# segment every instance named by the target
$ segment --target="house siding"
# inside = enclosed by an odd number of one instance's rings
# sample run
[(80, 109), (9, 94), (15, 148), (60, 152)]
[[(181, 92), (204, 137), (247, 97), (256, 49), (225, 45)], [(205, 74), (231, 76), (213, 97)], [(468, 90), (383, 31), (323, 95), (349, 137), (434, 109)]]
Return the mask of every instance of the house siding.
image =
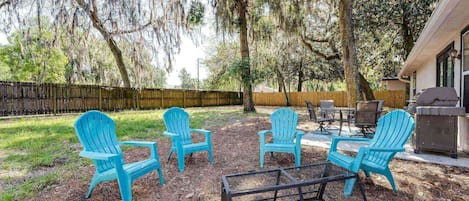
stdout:
[(385, 86), (386, 90), (405, 90), (406, 86), (406, 83), (400, 81), (396, 79), (397, 80), (386, 80), (382, 81), (382, 84)]
[[(417, 79), (416, 86), (416, 90), (417, 92), (424, 89), (436, 86), (436, 58), (438, 53), (436, 53), (433, 58), (425, 63), (424, 65), (417, 67), (416, 74), (417, 74), (416, 79)], [(469, 128), (469, 116), (458, 117), (458, 142), (459, 148), (463, 150), (464, 152), (469, 153), (469, 134), (467, 133)], [(454, 87), (460, 99), (457, 106), (461, 106), (460, 103), (462, 99), (461, 94), (461, 60), (455, 59), (454, 64)], [(444, 44), (445, 47), (449, 44), (454, 41), (454, 48), (460, 52), (461, 46), (461, 38), (460, 31), (452, 36), (452, 40), (448, 41)], [(410, 91), (410, 97), (412, 97), (412, 88)]]
[(436, 59), (429, 61), (424, 65), (422, 67), (418, 68), (417, 69), (416, 73), (417, 73), (416, 77), (417, 81), (416, 90), (418, 92), (424, 89), (437, 86), (436, 85)]
[[(425, 63), (424, 65), (417, 67), (417, 83), (416, 90), (417, 92), (424, 89), (436, 86), (436, 58), (438, 53), (436, 53), (433, 58)], [(460, 88), (461, 84), (460, 79), (461, 81), (461, 61), (457, 59), (454, 62), (454, 87), (459, 97), (461, 97)], [(460, 38), (460, 34), (459, 32), (453, 36), (451, 40), (446, 42), (445, 47), (449, 44), (454, 41), (454, 48), (459, 51), (461, 43)], [(410, 90), (410, 97), (412, 97), (412, 90)]]

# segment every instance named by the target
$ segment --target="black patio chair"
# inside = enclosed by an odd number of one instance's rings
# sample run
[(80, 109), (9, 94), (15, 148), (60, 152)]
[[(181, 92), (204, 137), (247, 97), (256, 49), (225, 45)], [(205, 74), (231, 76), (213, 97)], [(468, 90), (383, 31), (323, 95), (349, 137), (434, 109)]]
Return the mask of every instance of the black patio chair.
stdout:
[(372, 130), (376, 127), (379, 113), (378, 111), (379, 101), (373, 101), (375, 100), (371, 101), (358, 101), (356, 105), (355, 114), (354, 112), (353, 118), (354, 126), (360, 128), (360, 133), (353, 136), (363, 136), (368, 138), (372, 138), (374, 134), (374, 130)]
[(314, 122), (319, 124), (319, 128), (314, 131), (320, 130), (320, 133), (318, 134), (331, 134), (331, 132), (327, 131), (325, 127), (324, 128), (325, 123), (329, 123), (333, 122), (333, 119), (328, 117), (317, 117), (315, 109), (313, 105), (310, 101), (306, 100), (305, 102), (309, 113), (310, 120)]
[(378, 115), (378, 119), (383, 116), (384, 116), (385, 112), (384, 109), (384, 100), (375, 100), (378, 101), (378, 110), (377, 108)]
[(320, 112), (320, 116), (324, 118), (332, 118), (334, 121), (335, 117), (334, 104), (334, 100), (320, 100), (319, 103)]

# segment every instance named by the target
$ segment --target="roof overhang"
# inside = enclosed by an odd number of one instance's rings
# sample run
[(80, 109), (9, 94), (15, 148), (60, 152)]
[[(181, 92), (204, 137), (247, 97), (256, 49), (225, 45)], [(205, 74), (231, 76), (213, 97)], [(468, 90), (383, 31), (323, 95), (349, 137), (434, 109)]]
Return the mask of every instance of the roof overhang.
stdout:
[(469, 0), (441, 0), (436, 7), (426, 24), (418, 39), (406, 60), (403, 67), (398, 74), (399, 79), (402, 81), (409, 82), (401, 78), (404, 76), (409, 76), (421, 66), (425, 65), (430, 60), (436, 59), (436, 55), (449, 44), (454, 38), (457, 35), (469, 24)]

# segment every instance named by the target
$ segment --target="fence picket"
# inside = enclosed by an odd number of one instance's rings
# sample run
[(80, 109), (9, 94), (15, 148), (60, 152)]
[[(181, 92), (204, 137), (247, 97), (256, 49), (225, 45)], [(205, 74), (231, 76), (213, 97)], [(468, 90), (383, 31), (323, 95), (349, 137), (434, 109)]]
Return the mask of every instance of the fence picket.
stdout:
[[(333, 91), (331, 92), (292, 92), (288, 93), (290, 100), (291, 106), (305, 106), (304, 100), (310, 100), (314, 105), (319, 105), (319, 100), (334, 100), (335, 106), (340, 107), (347, 107), (347, 93), (344, 91)], [(378, 100), (385, 100), (385, 107), (399, 108), (403, 108), (406, 103), (406, 96), (405, 91), (401, 90), (385, 90), (381, 91), (374, 91), (375, 98)], [(253, 94), (253, 98), (256, 105), (263, 106), (286, 106), (285, 93), (281, 92), (265, 93), (255, 92)]]
[(81, 112), (92, 109), (97, 109), (107, 111), (117, 111), (127, 109), (151, 109), (166, 108), (174, 106), (191, 107), (203, 106), (236, 105), (242, 104), (242, 96), (238, 96), (238, 92), (210, 91), (206, 92), (207, 96), (201, 91), (177, 89), (142, 89), (88, 85), (45, 84), (0, 81), (0, 98), (2, 102), (0, 106), (0, 116), (41, 114), (53, 114), (73, 112)]

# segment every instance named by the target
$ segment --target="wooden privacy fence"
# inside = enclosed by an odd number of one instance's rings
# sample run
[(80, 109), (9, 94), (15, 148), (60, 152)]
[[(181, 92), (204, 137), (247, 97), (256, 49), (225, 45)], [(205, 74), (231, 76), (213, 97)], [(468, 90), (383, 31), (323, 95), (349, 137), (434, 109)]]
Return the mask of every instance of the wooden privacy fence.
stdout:
[[(290, 98), (291, 106), (306, 106), (304, 102), (305, 100), (309, 100), (315, 105), (319, 105), (319, 100), (334, 100), (334, 105), (338, 107), (347, 107), (347, 95), (345, 91), (334, 91), (330, 92), (292, 92), (288, 93)], [(406, 103), (406, 95), (404, 90), (384, 90), (382, 91), (374, 91), (374, 95), (377, 100), (384, 100), (385, 107), (399, 108), (403, 108)], [(256, 105), (267, 106), (285, 106), (286, 104), (285, 94), (280, 92), (276, 92), (274, 93), (253, 93), (254, 101)]]
[(75, 112), (80, 112), (94, 109), (106, 111), (114, 111), (126, 109), (145, 109), (166, 108), (174, 106), (185, 107), (232, 105), (238, 105), (242, 104), (242, 94), (237, 92), (209, 91), (184, 90), (180, 89), (143, 89), (89, 85), (42, 84), (0, 81), (0, 94), (2, 102), (0, 106), (0, 116), (40, 114), (51, 114)]

